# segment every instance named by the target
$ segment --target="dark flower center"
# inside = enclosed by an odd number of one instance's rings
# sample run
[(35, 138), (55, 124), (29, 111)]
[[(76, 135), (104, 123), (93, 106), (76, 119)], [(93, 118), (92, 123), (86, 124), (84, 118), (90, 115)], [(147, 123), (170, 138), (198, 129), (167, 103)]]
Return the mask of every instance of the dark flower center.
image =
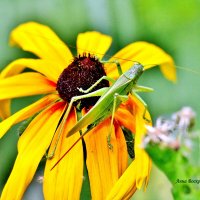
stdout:
[[(80, 92), (78, 88), (82, 88), (84, 90), (88, 89), (91, 86), (98, 81), (101, 77), (106, 75), (103, 65), (98, 59), (92, 56), (88, 55), (88, 56), (84, 55), (83, 56), (75, 57), (73, 62), (62, 72), (58, 80), (57, 85), (57, 90), (61, 98), (65, 101), (69, 103), (71, 101), (72, 97), (81, 95), (86, 94), (81, 92)], [(82, 108), (84, 107), (88, 108), (94, 105), (99, 98), (100, 97), (92, 97), (88, 98), (82, 99), (79, 101), (74, 103), (74, 107), (75, 106), (79, 104), (81, 109)], [(106, 80), (102, 80), (91, 92), (99, 89), (104, 87), (108, 87), (110, 83)]]

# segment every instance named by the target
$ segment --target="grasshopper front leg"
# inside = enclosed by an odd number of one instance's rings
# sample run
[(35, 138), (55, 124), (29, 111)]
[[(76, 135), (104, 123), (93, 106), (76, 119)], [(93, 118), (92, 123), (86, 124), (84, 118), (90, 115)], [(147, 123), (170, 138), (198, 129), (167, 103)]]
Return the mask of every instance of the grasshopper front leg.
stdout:
[(116, 92), (114, 96), (113, 107), (111, 121), (110, 129), (109, 133), (107, 137), (107, 141), (109, 149), (111, 149), (112, 151), (113, 147), (111, 143), (111, 137), (113, 124), (114, 120), (114, 116), (116, 109), (117, 105), (117, 101), (124, 102), (128, 100), (128, 96), (126, 95), (120, 95), (117, 93)]
[(131, 92), (131, 93), (142, 92), (153, 92), (154, 90), (154, 89), (149, 87), (137, 85), (135, 85)]
[(107, 80), (113, 83), (115, 82), (115, 80), (109, 77), (105, 76), (102, 77), (97, 81), (90, 87), (88, 89), (84, 90), (81, 88), (77, 88), (80, 92), (84, 93), (88, 93), (94, 89), (102, 80)]
[(119, 62), (120, 61), (114, 60), (112, 61), (101, 61), (101, 63), (112, 63), (116, 64), (119, 76), (123, 74), (121, 66)]
[(131, 94), (137, 98), (144, 106), (143, 119), (149, 123), (151, 122), (151, 120), (146, 118), (146, 116), (147, 108), (148, 108), (146, 103), (136, 92), (136, 91), (143, 92), (150, 92), (154, 90), (151, 88), (140, 86), (135, 86), (131, 92)]
[[(90, 87), (88, 89), (84, 90), (82, 88), (78, 88), (79, 91), (83, 93), (87, 93), (91, 91), (103, 80), (107, 80), (111, 82), (112, 83), (116, 82), (115, 81), (114, 79), (107, 76), (104, 76), (102, 77), (95, 83)], [(101, 61), (101, 63), (112, 63), (116, 64), (119, 76), (122, 75), (123, 72), (122, 71), (121, 65), (120, 65), (119, 61), (115, 60), (113, 61)]]

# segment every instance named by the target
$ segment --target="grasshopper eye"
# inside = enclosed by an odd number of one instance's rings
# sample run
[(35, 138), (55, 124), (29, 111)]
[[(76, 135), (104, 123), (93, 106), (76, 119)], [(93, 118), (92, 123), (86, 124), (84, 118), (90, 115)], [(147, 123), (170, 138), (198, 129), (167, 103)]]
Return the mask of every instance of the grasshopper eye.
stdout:
[[(88, 55), (84, 54), (83, 56), (75, 57), (74, 61), (66, 68), (64, 70), (61, 74), (58, 80), (57, 85), (57, 90), (61, 98), (65, 101), (69, 103), (71, 101), (72, 97), (77, 96), (85, 94), (81, 92), (79, 88), (86, 90), (102, 77), (106, 75), (103, 65), (98, 59), (94, 57), (89, 54)], [(98, 97), (90, 97), (92, 98), (81, 99), (80, 101), (74, 102), (75, 106), (79, 104), (80, 104), (81, 108), (85, 107), (89, 107), (94, 105), (98, 99)], [(93, 90), (94, 91), (104, 87), (108, 87), (110, 83), (106, 80), (102, 80)]]

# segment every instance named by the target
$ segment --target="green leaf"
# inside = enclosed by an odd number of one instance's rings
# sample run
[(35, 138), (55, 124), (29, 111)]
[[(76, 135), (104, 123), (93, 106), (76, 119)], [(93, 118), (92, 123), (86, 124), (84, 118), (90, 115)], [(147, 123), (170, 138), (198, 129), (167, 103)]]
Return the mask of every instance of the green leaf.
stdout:
[(172, 149), (168, 147), (157, 144), (149, 143), (146, 148), (147, 152), (153, 161), (164, 173), (168, 178), (173, 186), (172, 191), (173, 197), (178, 200), (183, 199), (189, 200), (198, 199), (200, 195), (200, 175), (199, 152), (199, 137), (197, 133), (196, 135), (191, 137), (191, 149), (189, 149), (184, 146), (177, 150)]

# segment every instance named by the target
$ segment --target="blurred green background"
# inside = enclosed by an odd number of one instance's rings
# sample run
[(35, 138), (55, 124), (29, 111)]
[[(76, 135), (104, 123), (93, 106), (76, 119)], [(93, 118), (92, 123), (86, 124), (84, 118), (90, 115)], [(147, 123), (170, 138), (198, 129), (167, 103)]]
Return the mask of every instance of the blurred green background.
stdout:
[[(111, 0), (36, 0), (32, 1), (24, 0), (0, 0), (0, 69), (2, 69), (9, 63), (17, 58), (33, 56), (17, 48), (11, 48), (8, 44), (8, 40), (10, 31), (19, 24), (29, 21), (35, 21), (49, 26), (67, 43), (75, 46), (77, 33), (89, 30), (96, 30), (113, 36), (113, 43), (109, 56), (131, 42), (144, 40), (156, 44), (172, 55), (177, 66), (185, 67), (185, 70), (177, 69), (178, 79), (177, 84), (172, 84), (163, 78), (158, 68), (147, 71), (143, 76), (140, 83), (155, 89), (155, 92), (143, 96), (148, 105), (154, 119), (160, 115), (169, 114), (178, 110), (184, 106), (190, 106), (197, 112), (197, 122), (199, 121), (200, 105), (199, 107), (200, 93), (198, 87), (200, 83), (200, 64), (199, 60), (200, 52), (200, 0), (194, 0)], [(16, 136), (17, 125), (0, 141), (0, 192), (12, 167), (16, 154), (16, 150), (17, 134)], [(156, 199), (168, 200), (172, 199), (170, 192), (170, 186), (164, 175), (154, 166), (149, 186), (145, 194), (139, 191), (132, 199), (140, 199), (145, 200)], [(30, 98), (15, 99), (12, 104), (12, 112), (15, 112), (21, 108), (35, 101), (38, 97)], [(23, 199), (40, 199), (41, 189), (39, 184), (35, 180), (33, 186)], [(200, 124), (196, 123), (196, 128), (200, 128)], [(192, 73), (190, 70), (197, 71)]]

